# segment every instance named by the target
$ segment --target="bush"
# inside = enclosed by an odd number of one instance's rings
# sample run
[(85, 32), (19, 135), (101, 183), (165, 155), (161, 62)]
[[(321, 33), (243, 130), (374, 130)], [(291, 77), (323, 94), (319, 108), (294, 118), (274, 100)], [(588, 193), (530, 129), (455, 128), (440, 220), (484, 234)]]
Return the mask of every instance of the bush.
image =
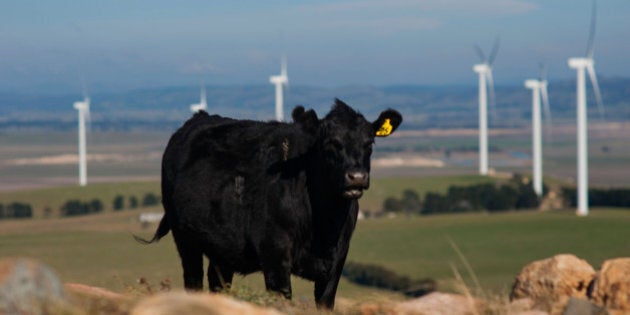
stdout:
[(114, 211), (119, 211), (124, 209), (124, 198), (122, 195), (118, 195), (114, 198), (113, 203), (113, 207), (112, 207)]
[(152, 193), (147, 193), (144, 197), (142, 202), (142, 206), (145, 207), (154, 206), (159, 204), (160, 200), (158, 196)]
[(391, 197), (388, 197), (383, 203), (383, 210), (387, 212), (398, 212), (402, 211), (403, 207), (403, 205), (401, 201), (395, 198)]
[(90, 201), (90, 212), (95, 213), (102, 212), (103, 210), (103, 203), (98, 199), (94, 199)]
[(83, 202), (79, 200), (70, 200), (63, 204), (60, 210), (61, 216), (71, 216), (82, 215), (101, 212), (103, 209), (103, 205), (101, 201), (97, 199), (94, 199), (88, 202)]
[[(618, 188), (605, 189), (599, 188), (589, 189), (589, 206), (610, 207), (630, 207), (630, 189)], [(575, 188), (562, 187), (562, 194), (566, 204), (572, 207), (577, 207), (577, 192)]]
[(129, 199), (129, 207), (132, 209), (134, 209), (138, 207), (138, 199), (134, 196), (130, 196)]
[(32, 208), (30, 204), (17, 202), (13, 202), (5, 206), (0, 205), (0, 219), (19, 218), (33, 218), (33, 213)]
[(352, 282), (362, 285), (397, 291), (410, 296), (420, 296), (431, 292), (436, 289), (436, 285), (435, 281), (431, 279), (413, 280), (406, 276), (401, 276), (381, 266), (370, 264), (365, 264), (349, 262), (343, 268), (342, 275)]

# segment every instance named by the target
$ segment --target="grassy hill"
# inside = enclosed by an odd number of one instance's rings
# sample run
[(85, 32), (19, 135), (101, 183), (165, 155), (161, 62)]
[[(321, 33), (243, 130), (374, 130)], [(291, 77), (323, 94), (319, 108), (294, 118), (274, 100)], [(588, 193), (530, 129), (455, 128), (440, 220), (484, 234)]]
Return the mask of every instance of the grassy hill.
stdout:
[[(57, 217), (59, 208), (68, 200), (77, 199), (83, 201), (89, 201), (93, 199), (100, 199), (104, 205), (104, 212), (112, 211), (113, 201), (116, 196), (120, 195), (126, 197), (135, 196), (140, 200), (146, 193), (160, 194), (159, 182), (155, 181), (139, 182), (105, 183), (91, 184), (85, 187), (72, 186), (20, 191), (0, 192), (0, 204), (8, 204), (12, 202), (22, 202), (31, 204), (34, 210), (34, 218), (43, 218), (46, 207), (52, 210), (51, 217)], [(375, 211), (380, 210), (384, 199), (391, 196), (400, 197), (404, 190), (411, 189), (423, 196), (428, 192), (444, 193), (450, 185), (470, 185), (495, 181), (493, 178), (475, 175), (460, 175), (456, 176), (404, 177), (385, 177), (372, 179), (371, 187), (360, 200), (360, 208)]]
[[(532, 211), (495, 214), (471, 214), (385, 218), (360, 221), (352, 241), (348, 261), (381, 265), (398, 273), (414, 278), (430, 277), (438, 280), (440, 290), (455, 290), (452, 266), (464, 275), (464, 279), (471, 288), (473, 283), (451, 243), (456, 244), (471, 265), (484, 291), (495, 293), (507, 292), (515, 276), (526, 263), (561, 253), (573, 253), (585, 259), (597, 268), (603, 260), (614, 257), (627, 256), (630, 251), (630, 210), (594, 209), (588, 218), (577, 218), (572, 211), (540, 212)], [(162, 211), (160, 206), (149, 208), (116, 212), (107, 209), (101, 214), (67, 218), (62, 218), (0, 221), (0, 256), (27, 256), (42, 260), (55, 268), (66, 281), (101, 286), (118, 291), (138, 290), (137, 278), (144, 277), (157, 289), (166, 278), (174, 288), (182, 288), (180, 263), (170, 235), (158, 244), (143, 246), (133, 240), (132, 233), (149, 238), (156, 226), (143, 228), (136, 218), (143, 211)], [(12, 198), (31, 202), (39, 207), (46, 205), (53, 206), (68, 198), (100, 198), (107, 200), (119, 193), (127, 195), (157, 191), (157, 182), (94, 185), (86, 188), (69, 187), (31, 191), (4, 193), (0, 195), (0, 203)], [(430, 190), (439, 191), (456, 181), (474, 183), (482, 179), (475, 176), (454, 178), (400, 179), (382, 179), (373, 183), (373, 200), (378, 200), (378, 195), (395, 194), (408, 187), (415, 187), (420, 191)], [(358, 299), (403, 298), (392, 293), (361, 287), (342, 280), (338, 296)], [(264, 285), (260, 273), (246, 277), (236, 277), (235, 286), (263, 289)], [(295, 297), (311, 300), (312, 295), (312, 283), (295, 278), (294, 283)]]

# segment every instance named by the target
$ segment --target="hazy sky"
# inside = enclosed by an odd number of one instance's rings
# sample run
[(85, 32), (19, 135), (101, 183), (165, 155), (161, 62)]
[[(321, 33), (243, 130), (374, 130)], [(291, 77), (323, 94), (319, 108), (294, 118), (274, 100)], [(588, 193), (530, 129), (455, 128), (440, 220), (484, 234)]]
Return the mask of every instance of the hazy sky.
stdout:
[[(501, 48), (494, 64), (496, 84), (520, 84), (525, 78), (538, 76), (538, 63), (544, 61), (547, 65), (550, 80), (572, 78), (576, 74), (566, 66), (566, 58), (585, 55), (591, 11), (591, 0), (444, 0), (290, 1), (286, 0), (248, 1), (199, 1), (131, 0), (73, 1), (10, 0), (0, 2), (0, 91), (31, 92), (37, 90), (65, 92), (80, 91), (83, 80), (90, 91), (113, 91), (144, 87), (213, 84), (268, 84), (268, 76), (279, 72), (280, 57), (283, 52), (287, 55), (290, 84), (319, 86), (417, 84), (423, 85), (476, 84), (476, 76), (471, 66), (479, 60), (473, 48), (476, 43), (489, 52), (496, 34), (501, 37)], [(598, 25), (595, 46), (596, 69), (601, 76), (630, 76), (630, 0), (599, 0), (598, 5)]]

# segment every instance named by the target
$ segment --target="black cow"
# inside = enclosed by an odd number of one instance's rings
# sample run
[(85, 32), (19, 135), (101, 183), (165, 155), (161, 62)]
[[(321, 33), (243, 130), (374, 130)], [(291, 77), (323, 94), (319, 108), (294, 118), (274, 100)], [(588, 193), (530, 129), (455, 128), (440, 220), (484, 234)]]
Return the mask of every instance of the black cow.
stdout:
[(162, 191), (165, 214), (151, 242), (155, 241), (172, 231), (182, 263), (185, 287), (190, 290), (201, 290), (203, 286), (203, 254), (210, 261), (207, 274), (210, 290), (217, 291), (230, 285), (234, 273), (247, 274), (262, 270), (267, 289), (282, 293), (287, 299), (291, 297), (290, 274), (314, 281), (317, 306), (332, 309), (339, 280), (357, 219), (358, 199), (369, 186), (370, 158), (375, 136), (388, 136), (399, 126), (403, 117), (395, 110), (385, 110), (374, 122), (370, 122), (340, 100), (336, 100), (330, 113), (320, 120), (314, 111), (297, 106), (292, 114), (295, 123), (265, 122), (235, 120), (201, 112), (193, 116), (171, 138), (164, 153), (162, 168)]

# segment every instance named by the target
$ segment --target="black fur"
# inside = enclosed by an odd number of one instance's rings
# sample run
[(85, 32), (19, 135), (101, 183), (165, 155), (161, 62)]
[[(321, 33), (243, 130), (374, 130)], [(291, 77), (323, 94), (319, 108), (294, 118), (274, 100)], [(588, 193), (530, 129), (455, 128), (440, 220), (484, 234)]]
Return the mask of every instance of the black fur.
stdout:
[(314, 111), (297, 106), (292, 113), (294, 123), (264, 122), (230, 119), (201, 112), (192, 117), (171, 137), (164, 154), (162, 168), (162, 191), (165, 214), (151, 242), (155, 242), (172, 230), (182, 264), (185, 287), (191, 290), (203, 289), (203, 255), (207, 256), (210, 262), (207, 273), (210, 289), (216, 291), (230, 284), (234, 273), (247, 274), (262, 270), (267, 289), (282, 293), (287, 299), (291, 297), (290, 274), (315, 281), (315, 299), (318, 307), (333, 309), (337, 287), (357, 218), (359, 197), (369, 186), (370, 157), (376, 131), (386, 118), (396, 130), (403, 117), (394, 110), (385, 110), (373, 124), (340, 100), (336, 100), (331, 112), (320, 120)]

